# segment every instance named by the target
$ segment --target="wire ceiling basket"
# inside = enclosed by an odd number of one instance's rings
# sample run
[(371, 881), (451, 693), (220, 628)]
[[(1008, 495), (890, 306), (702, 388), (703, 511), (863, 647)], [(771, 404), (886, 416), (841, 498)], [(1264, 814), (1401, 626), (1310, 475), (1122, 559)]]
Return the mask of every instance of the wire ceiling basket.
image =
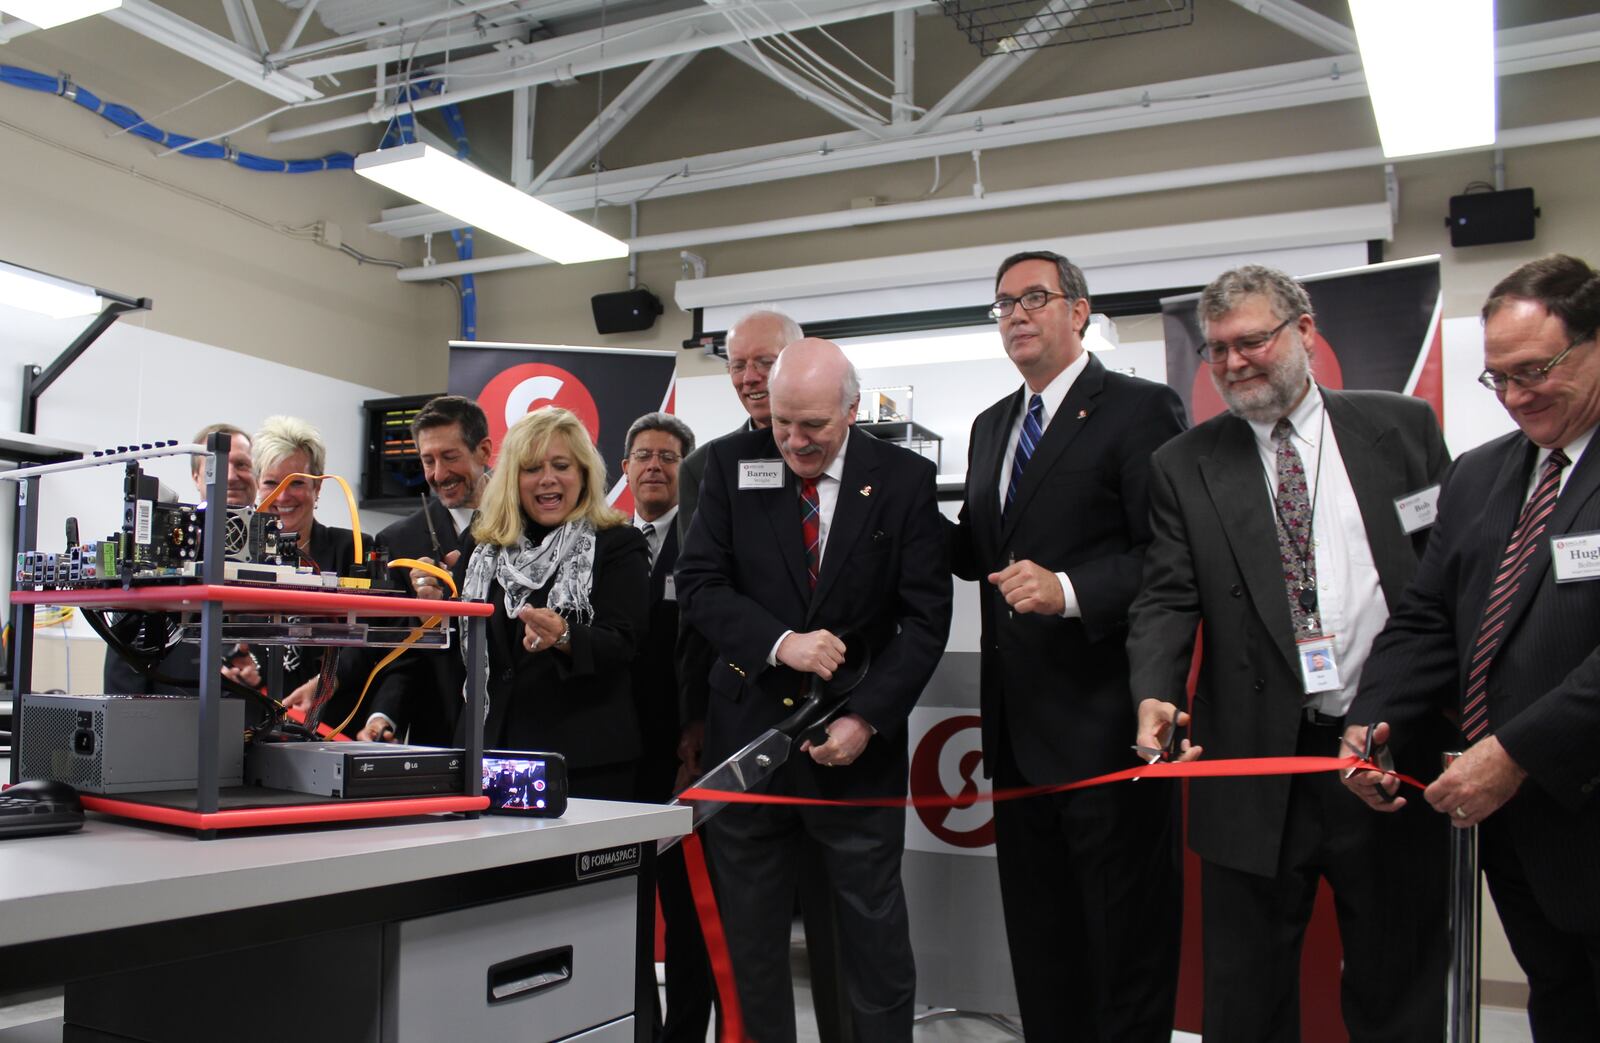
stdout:
[(984, 56), (1027, 51), (1044, 47), (1106, 39), (1189, 25), (1194, 21), (1193, 0), (939, 0), (942, 8)]

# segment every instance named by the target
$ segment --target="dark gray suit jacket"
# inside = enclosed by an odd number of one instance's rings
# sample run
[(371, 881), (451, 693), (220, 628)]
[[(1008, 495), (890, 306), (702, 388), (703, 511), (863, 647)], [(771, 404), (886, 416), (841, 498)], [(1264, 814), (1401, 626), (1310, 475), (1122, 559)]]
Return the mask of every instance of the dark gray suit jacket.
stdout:
[[(1156, 698), (1184, 706), (1197, 625), (1204, 623), (1202, 662), (1194, 699), (1192, 738), (1209, 759), (1294, 755), (1302, 719), (1303, 688), (1278, 549), (1273, 506), (1251, 430), (1244, 420), (1222, 413), (1175, 439), (1154, 454), (1150, 514), (1154, 537), (1145, 557), (1144, 585), (1132, 608), (1128, 647), (1134, 699)], [(1408, 537), (1401, 526), (1393, 500), (1437, 483), (1449, 460), (1432, 408), (1420, 399), (1386, 392), (1322, 390), (1328, 419), (1357, 500), (1385, 600), (1392, 609), (1415, 571), (1427, 530)], [(1196, 780), (1190, 786), (1188, 843), (1203, 859), (1267, 877), (1276, 872), (1290, 794), (1290, 776)], [(1435, 768), (1442, 740), (1436, 731), (1404, 750), (1408, 762), (1431, 757)]]
[[(1562, 535), (1600, 531), (1600, 446), (1590, 445), (1569, 477), (1505, 618), (1505, 634), (1488, 673), (1488, 706), (1491, 731), (1530, 777), (1517, 796), (1495, 814), (1506, 822), (1541, 911), (1565, 930), (1594, 934), (1600, 927), (1600, 802), (1593, 797), (1600, 784), (1600, 581), (1555, 583), (1550, 543)], [(1416, 576), (1375, 645), (1352, 713), (1389, 721), (1401, 736), (1441, 708), (1453, 712), (1461, 706), (1467, 665), (1496, 568), (1518, 520), (1537, 450), (1521, 433), (1512, 433), (1467, 453), (1446, 474), (1436, 527)]]

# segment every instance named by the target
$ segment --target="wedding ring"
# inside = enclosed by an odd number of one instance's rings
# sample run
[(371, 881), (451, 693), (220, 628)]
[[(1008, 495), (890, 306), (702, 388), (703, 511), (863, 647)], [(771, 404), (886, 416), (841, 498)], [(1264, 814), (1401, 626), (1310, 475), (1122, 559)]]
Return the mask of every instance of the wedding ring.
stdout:
[(1455, 817), (1462, 819), (1469, 818), (1468, 814), (1462, 806), (1458, 806), (1454, 811)]

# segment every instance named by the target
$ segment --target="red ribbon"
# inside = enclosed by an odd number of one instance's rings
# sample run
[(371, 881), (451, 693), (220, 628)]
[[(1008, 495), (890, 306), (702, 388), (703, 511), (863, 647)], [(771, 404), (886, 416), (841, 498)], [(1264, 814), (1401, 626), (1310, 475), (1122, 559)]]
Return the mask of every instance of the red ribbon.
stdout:
[(682, 846), (687, 874), (699, 918), (706, 949), (718, 992), (721, 1021), (721, 1043), (741, 1043), (745, 1037), (732, 967), (720, 916), (707, 872), (704, 853), (698, 835), (692, 832), (684, 838)]

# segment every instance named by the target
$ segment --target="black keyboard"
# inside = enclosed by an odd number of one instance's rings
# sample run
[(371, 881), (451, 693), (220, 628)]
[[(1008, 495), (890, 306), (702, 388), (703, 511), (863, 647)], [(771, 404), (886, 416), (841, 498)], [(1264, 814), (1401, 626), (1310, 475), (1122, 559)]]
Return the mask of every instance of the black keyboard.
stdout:
[(0, 791), (0, 838), (62, 833), (81, 829), (84, 823), (84, 812), (73, 802), (66, 802), (25, 795), (15, 795)]

